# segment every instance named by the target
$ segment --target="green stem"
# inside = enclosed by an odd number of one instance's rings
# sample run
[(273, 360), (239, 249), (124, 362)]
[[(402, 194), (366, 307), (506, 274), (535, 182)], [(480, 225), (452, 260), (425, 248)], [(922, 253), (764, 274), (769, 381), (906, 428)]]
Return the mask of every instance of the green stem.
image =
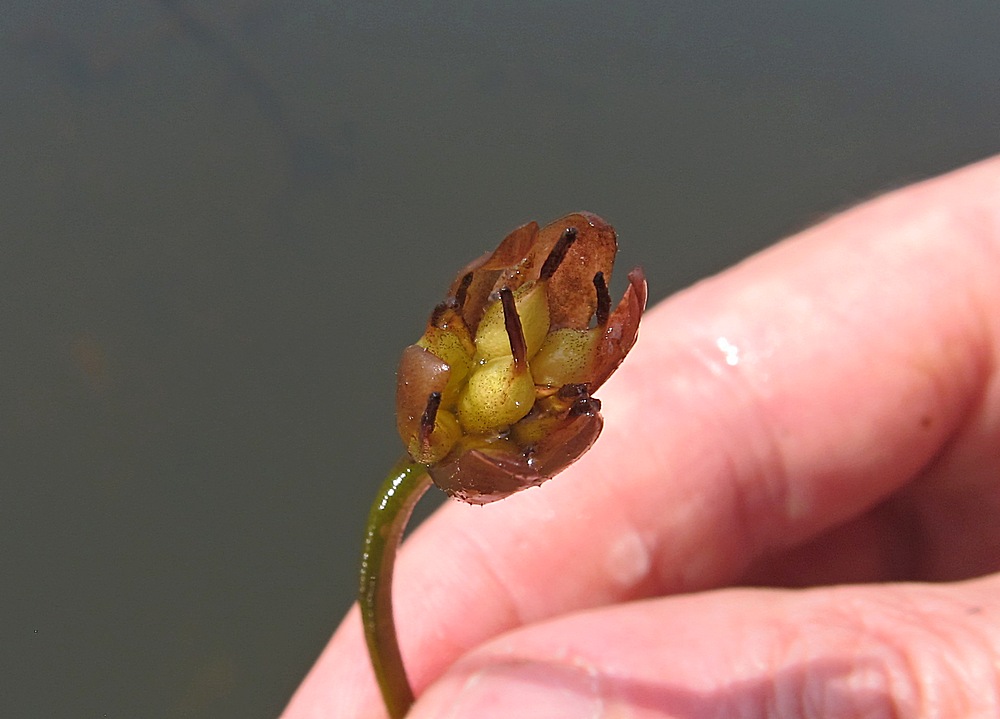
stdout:
[(384, 481), (370, 510), (366, 527), (360, 574), (359, 600), (366, 639), (374, 671), (390, 717), (394, 719), (403, 719), (414, 701), (414, 695), (407, 679), (399, 649), (392, 610), (391, 589), (395, 555), (405, 527), (415, 506), (432, 483), (425, 466), (405, 458), (395, 465)]

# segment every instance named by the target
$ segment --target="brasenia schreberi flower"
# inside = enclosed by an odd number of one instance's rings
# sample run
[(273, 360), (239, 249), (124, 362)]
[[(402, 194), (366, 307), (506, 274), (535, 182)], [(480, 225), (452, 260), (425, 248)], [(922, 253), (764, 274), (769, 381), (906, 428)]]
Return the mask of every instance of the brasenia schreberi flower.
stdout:
[(570, 465), (592, 446), (603, 426), (599, 401), (592, 395), (622, 362), (634, 343), (647, 295), (645, 278), (640, 267), (628, 273), (629, 287), (613, 311), (607, 286), (618, 245), (613, 227), (592, 213), (574, 213), (541, 228), (534, 221), (511, 232), (496, 249), (460, 270), (444, 301), (434, 309), (421, 340), (405, 349), (398, 369), (397, 426), (411, 459), (427, 466), (434, 483), (451, 496), (477, 505), (495, 501), (522, 489), (538, 485)]

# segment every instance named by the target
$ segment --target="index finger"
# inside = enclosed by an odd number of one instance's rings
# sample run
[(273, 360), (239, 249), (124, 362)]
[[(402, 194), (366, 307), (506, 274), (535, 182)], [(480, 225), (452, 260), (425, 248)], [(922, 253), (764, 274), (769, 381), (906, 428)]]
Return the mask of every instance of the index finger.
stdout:
[[(606, 430), (594, 449), (576, 465), (542, 487), (482, 508), (449, 503), (408, 540), (400, 555), (395, 584), (397, 623), (403, 657), (417, 693), (466, 650), (510, 628), (579, 609), (652, 595), (700, 590), (732, 583), (759, 557), (803, 542), (861, 514), (911, 479), (984, 404), (998, 354), (1000, 284), (996, 280), (1000, 235), (1000, 160), (994, 160), (891, 194), (832, 219), (666, 301), (646, 315), (632, 356), (602, 390)], [(289, 707), (285, 718), (382, 716), (355, 610), (345, 621)], [(871, 562), (877, 569), (894, 548), (874, 543)]]

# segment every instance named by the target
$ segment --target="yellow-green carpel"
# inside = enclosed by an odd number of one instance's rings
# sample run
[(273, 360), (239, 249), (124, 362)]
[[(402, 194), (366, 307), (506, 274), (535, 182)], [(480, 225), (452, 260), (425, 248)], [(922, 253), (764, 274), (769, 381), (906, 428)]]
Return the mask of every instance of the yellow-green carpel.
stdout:
[[(532, 282), (519, 288), (511, 293), (513, 298), (513, 310), (521, 325), (528, 358), (532, 357), (539, 349), (549, 330), (548, 305), (544, 282)], [(476, 360), (484, 361), (503, 356), (512, 356), (513, 352), (510, 338), (507, 332), (503, 296), (488, 305), (480, 322), (475, 338)]]

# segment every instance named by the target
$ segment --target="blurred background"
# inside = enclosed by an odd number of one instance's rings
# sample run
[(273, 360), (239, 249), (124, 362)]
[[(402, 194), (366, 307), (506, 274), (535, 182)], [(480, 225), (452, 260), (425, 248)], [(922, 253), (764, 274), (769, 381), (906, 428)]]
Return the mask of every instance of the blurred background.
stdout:
[(846, 206), (882, 191), (1000, 152), (1000, 4), (994, 2), (800, 2), (733, 5), (701, 2), (423, 2), (406, 5), (306, 0), (5, 1), (0, 21), (0, 715), (14, 717), (275, 717), (351, 603), (363, 519), (381, 477), (401, 451), (393, 420), (394, 367), (402, 347), (415, 340), (457, 268), (530, 218), (546, 222), (577, 208), (596, 211), (618, 227), (622, 266), (645, 265), (654, 301)]

